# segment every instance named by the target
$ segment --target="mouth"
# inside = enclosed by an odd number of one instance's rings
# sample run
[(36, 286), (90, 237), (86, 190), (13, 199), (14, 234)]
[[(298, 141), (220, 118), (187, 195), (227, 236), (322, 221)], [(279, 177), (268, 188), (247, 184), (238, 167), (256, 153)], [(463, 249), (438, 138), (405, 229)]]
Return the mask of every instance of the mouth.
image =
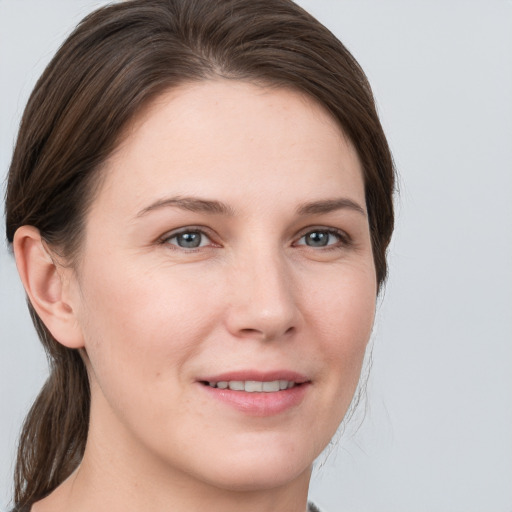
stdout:
[(250, 380), (210, 381), (201, 381), (202, 384), (213, 388), (222, 389), (228, 389), (234, 391), (240, 391), (252, 393), (273, 393), (290, 389), (304, 384), (304, 382), (296, 382), (292, 380), (281, 380), (264, 381)]
[(262, 372), (249, 370), (225, 373), (220, 375), (203, 377), (198, 382), (210, 398), (220, 402), (241, 413), (261, 417), (278, 415), (299, 406), (310, 393), (312, 381), (301, 374), (291, 371), (278, 371)]

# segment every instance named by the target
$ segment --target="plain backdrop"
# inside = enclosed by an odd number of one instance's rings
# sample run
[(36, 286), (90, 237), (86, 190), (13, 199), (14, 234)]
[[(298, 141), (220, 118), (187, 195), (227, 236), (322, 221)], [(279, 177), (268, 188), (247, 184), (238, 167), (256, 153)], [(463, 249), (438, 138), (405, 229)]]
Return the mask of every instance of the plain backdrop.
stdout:
[[(356, 417), (312, 481), (311, 497), (328, 512), (512, 512), (512, 1), (505, 0), (304, 0), (299, 2), (328, 26), (356, 56), (371, 81), (400, 176), (400, 195), (397, 199), (397, 231), (390, 251), (391, 275), (380, 305), (373, 340), (373, 362), (365, 406), (359, 409), (362, 425)], [(89, 0), (0, 0), (0, 180), (6, 175), (20, 115), (37, 77), (72, 27), (101, 2)], [(9, 504), (15, 443), (22, 419), (46, 376), (46, 362), (26, 310), (24, 295), (11, 257), (3, 240), (0, 246), (0, 508)]]

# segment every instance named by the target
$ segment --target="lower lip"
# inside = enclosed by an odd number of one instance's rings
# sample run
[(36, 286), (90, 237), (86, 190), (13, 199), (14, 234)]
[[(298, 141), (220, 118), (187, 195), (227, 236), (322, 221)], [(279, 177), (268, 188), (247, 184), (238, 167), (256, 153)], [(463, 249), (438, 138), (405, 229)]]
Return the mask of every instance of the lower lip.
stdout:
[(311, 383), (303, 383), (292, 388), (276, 392), (249, 392), (215, 388), (207, 385), (201, 384), (205, 391), (213, 398), (227, 404), (237, 410), (249, 415), (262, 417), (277, 415), (297, 406), (302, 402)]

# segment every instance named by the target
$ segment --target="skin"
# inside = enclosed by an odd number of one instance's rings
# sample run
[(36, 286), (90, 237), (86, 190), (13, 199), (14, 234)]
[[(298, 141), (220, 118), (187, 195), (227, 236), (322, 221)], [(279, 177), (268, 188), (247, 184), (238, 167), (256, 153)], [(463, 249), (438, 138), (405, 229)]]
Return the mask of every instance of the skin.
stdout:
[[(91, 381), (92, 398), (90, 432), (83, 462), (75, 473), (52, 494), (32, 507), (35, 512), (96, 510), (101, 511), (305, 511), (312, 463), (333, 436), (353, 397), (373, 323), (377, 290), (366, 208), (361, 166), (356, 151), (329, 114), (313, 100), (290, 90), (264, 88), (248, 83), (220, 80), (185, 86), (163, 94), (132, 123), (116, 153), (106, 163), (103, 182), (87, 216), (80, 262), (74, 270), (60, 264), (29, 225), (19, 229), (14, 243), (20, 274), (34, 306), (56, 338), (66, 346), (83, 349)], [(307, 376), (309, 383), (301, 403), (278, 414), (256, 417), (211, 398), (197, 378), (244, 369), (291, 370)], [(192, 229), (204, 231), (198, 248), (182, 248), (176, 233)], [(224, 203), (226, 212), (197, 208), (197, 199)], [(310, 245), (317, 232), (328, 245)]]

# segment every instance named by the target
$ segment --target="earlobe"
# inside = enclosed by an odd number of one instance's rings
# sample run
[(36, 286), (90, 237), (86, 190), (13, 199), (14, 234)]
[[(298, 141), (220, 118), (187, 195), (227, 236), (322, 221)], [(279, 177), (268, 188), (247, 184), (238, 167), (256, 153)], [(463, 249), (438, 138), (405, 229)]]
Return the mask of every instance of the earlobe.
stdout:
[(83, 339), (69, 292), (69, 287), (64, 275), (64, 270), (52, 256), (42, 239), (39, 230), (32, 226), (22, 226), (16, 231), (13, 242), (13, 247), (18, 271), (29, 300), (40, 318), (56, 340), (70, 348), (83, 348)]

